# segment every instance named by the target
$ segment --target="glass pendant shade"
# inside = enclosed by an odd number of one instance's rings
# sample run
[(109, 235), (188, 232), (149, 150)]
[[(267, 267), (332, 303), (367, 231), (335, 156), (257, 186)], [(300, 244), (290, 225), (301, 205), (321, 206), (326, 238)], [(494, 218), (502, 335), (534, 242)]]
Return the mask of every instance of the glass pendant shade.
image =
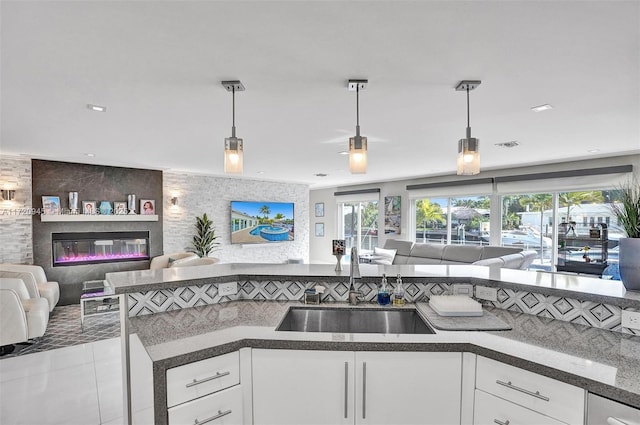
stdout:
[(351, 174), (364, 174), (367, 170), (367, 138), (362, 136), (357, 135), (349, 139), (349, 166)]
[(479, 139), (475, 138), (465, 138), (459, 140), (458, 145), (457, 170), (457, 175), (475, 175), (480, 173), (480, 162), (479, 143)]
[(230, 174), (243, 174), (243, 139), (234, 137), (225, 138), (224, 163), (224, 172)]

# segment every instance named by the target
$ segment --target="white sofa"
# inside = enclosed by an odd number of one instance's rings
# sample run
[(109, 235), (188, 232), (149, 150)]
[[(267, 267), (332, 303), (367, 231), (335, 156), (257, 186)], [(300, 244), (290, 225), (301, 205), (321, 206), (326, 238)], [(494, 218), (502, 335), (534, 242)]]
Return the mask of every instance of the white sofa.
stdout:
[(180, 267), (187, 267), (207, 265), (211, 265), (219, 262), (219, 259), (212, 257), (199, 258), (195, 253), (185, 252), (178, 252), (180, 253), (166, 254), (152, 258), (150, 265), (150, 270), (158, 269)]
[(412, 241), (389, 239), (385, 242), (384, 250), (396, 251), (391, 264), (409, 264), (420, 265), (437, 264), (462, 265), (467, 264), (487, 266), (496, 266), (514, 269), (527, 269), (537, 255), (536, 251), (523, 251), (519, 248), (485, 245), (451, 245), (424, 243), (416, 243)]
[(30, 297), (26, 286), (23, 280), (16, 278), (0, 278), (0, 346), (11, 345), (27, 341), (34, 338), (41, 337), (45, 332), (47, 327), (49, 316), (49, 308), (48, 301), (43, 297), (34, 298)]
[(59, 301), (60, 295), (60, 290), (58, 282), (48, 280), (42, 267), (35, 265), (13, 264), (0, 264), (0, 277), (18, 278), (23, 280), (31, 298), (37, 298), (41, 297), (46, 299), (49, 304), (49, 311), (52, 311)]

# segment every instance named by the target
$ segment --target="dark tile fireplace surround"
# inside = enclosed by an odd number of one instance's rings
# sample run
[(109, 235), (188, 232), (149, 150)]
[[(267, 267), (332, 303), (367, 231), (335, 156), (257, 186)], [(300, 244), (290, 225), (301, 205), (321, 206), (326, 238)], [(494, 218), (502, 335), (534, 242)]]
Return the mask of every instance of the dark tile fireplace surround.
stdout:
[[(147, 269), (150, 261), (137, 255), (131, 262), (124, 258), (118, 258), (114, 261), (100, 261), (95, 264), (87, 264), (81, 260), (79, 265), (54, 266), (53, 247), (53, 234), (80, 234), (97, 233), (98, 239), (114, 241), (110, 252), (120, 249), (120, 245), (126, 246), (125, 237), (117, 236), (125, 232), (136, 232), (132, 236), (148, 235), (148, 241), (145, 241), (147, 257), (153, 257), (162, 254), (163, 240), (162, 218), (163, 212), (162, 171), (37, 160), (32, 160), (32, 191), (34, 208), (42, 208), (42, 196), (60, 196), (61, 208), (68, 208), (68, 192), (73, 191), (78, 192), (79, 200), (100, 201), (126, 201), (128, 194), (136, 194), (138, 199), (152, 199), (156, 201), (156, 213), (159, 217), (158, 221), (133, 222), (129, 221), (112, 221), (42, 222), (39, 214), (33, 216), (33, 252), (34, 263), (43, 267), (48, 279), (59, 282), (61, 292), (60, 305), (79, 303), (82, 282), (89, 280), (103, 279), (106, 272)], [(71, 256), (73, 256), (73, 245), (68, 245)], [(132, 246), (129, 252), (133, 253), (136, 246)], [(103, 248), (98, 243), (99, 251)], [(88, 254), (93, 255), (96, 251), (92, 251)]]

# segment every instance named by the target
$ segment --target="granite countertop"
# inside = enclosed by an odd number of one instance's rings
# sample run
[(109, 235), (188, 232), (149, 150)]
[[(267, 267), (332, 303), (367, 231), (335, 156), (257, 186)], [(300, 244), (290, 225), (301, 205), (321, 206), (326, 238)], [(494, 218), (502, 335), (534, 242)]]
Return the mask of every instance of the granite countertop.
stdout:
[[(488, 357), (584, 388), (592, 392), (640, 408), (640, 337), (623, 334), (541, 317), (496, 309), (488, 309), (512, 327), (511, 331), (438, 331), (434, 334), (423, 335), (278, 332), (274, 330), (290, 306), (304, 306), (299, 302), (255, 301), (237, 301), (221, 304), (191, 308), (130, 318), (131, 332), (138, 335), (158, 371), (248, 347), (254, 348), (374, 351), (465, 351)], [(347, 304), (335, 303), (323, 307), (354, 308)], [(358, 308), (381, 308), (374, 304), (361, 304)], [(415, 308), (412, 304), (403, 308)]]
[[(360, 264), (360, 272), (363, 280), (372, 279), (378, 281), (382, 274), (390, 276), (400, 273), (406, 282), (428, 279), (440, 279), (445, 282), (458, 283), (469, 283), (532, 291), (548, 295), (571, 297), (582, 300), (609, 303), (625, 308), (640, 308), (640, 292), (627, 292), (621, 282), (581, 276), (470, 265), (399, 265), (389, 266), (370, 264)], [(106, 278), (116, 294), (120, 294), (224, 282), (232, 280), (258, 280), (263, 279), (290, 280), (303, 279), (309, 281), (338, 282), (349, 280), (349, 270), (335, 271), (335, 266), (324, 264), (267, 264), (239, 263), (237, 264), (218, 264), (196, 267), (182, 267), (152, 270), (107, 273)]]

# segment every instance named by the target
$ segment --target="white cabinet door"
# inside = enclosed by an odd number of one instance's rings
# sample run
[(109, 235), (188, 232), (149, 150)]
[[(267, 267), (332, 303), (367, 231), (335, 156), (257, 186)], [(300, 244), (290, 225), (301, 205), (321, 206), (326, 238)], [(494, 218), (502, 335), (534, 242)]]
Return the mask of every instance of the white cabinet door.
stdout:
[(361, 425), (386, 424), (402, 425), (407, 424), (437, 425), (460, 424), (461, 389), (462, 375), (462, 354), (441, 352), (356, 352), (356, 410), (355, 415), (356, 423)]
[(354, 388), (354, 352), (348, 352), (281, 350), (265, 350), (257, 349), (252, 351), (253, 397), (253, 413), (255, 425), (326, 425), (353, 424)]
[(168, 409), (169, 425), (191, 425), (201, 423), (208, 423), (212, 425), (243, 425), (242, 396), (241, 384), (234, 387), (190, 401)]
[(565, 425), (564, 423), (551, 418), (542, 414), (486, 393), (480, 390), (476, 390), (474, 417), (474, 425)]

